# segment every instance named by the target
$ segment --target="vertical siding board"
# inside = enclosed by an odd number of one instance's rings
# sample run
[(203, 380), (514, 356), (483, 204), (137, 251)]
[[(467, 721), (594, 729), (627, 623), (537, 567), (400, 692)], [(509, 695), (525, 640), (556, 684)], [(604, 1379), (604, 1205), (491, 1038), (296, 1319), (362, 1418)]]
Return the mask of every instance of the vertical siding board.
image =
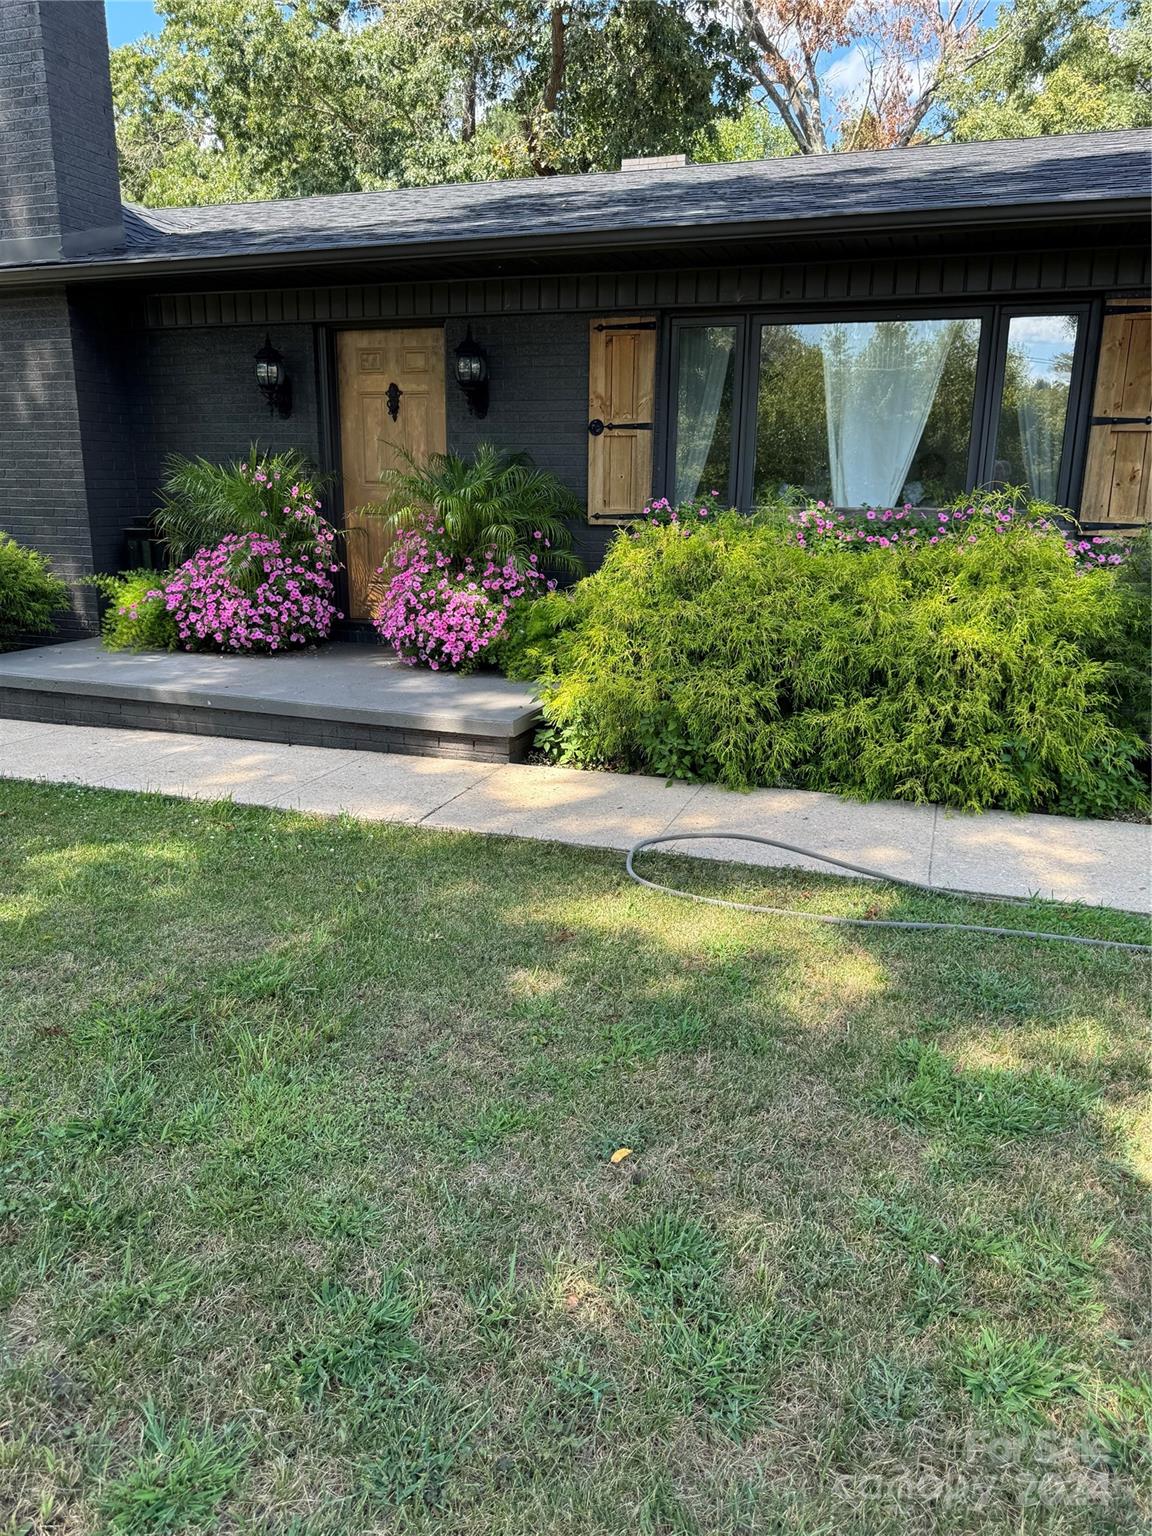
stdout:
[(1024, 288), (1034, 290), (1039, 287), (1039, 259), (1033, 255), (1021, 255), (1016, 258), (1014, 280), (1014, 286), (1018, 289)]
[(1141, 287), (1146, 285), (1147, 277), (1147, 268), (1145, 256), (1141, 252), (1135, 250), (1117, 252), (1116, 271), (1116, 278), (1119, 286)]
[(891, 298), (895, 292), (895, 268), (894, 263), (887, 261), (880, 261), (872, 264), (870, 293), (873, 298), (884, 299)]
[(940, 291), (944, 295), (957, 295), (963, 293), (966, 277), (966, 262), (961, 258), (951, 258), (942, 263), (940, 279), (941, 285)]
[(1082, 252), (1070, 252), (1067, 257), (1066, 274), (1069, 287), (1073, 289), (1088, 286), (1091, 280), (1091, 271), (1092, 263), (1090, 253)]
[(904, 260), (897, 264), (896, 274), (895, 295), (899, 297), (910, 297), (915, 295), (918, 291), (919, 272), (917, 263), (910, 260)]
[(970, 257), (965, 264), (964, 285), (964, 293), (985, 295), (989, 290), (991, 285), (991, 263), (987, 257)]
[(1003, 293), (1011, 290), (1014, 285), (1015, 277), (1015, 269), (1013, 259), (1007, 255), (1000, 255), (993, 258), (990, 277), (991, 291), (997, 293)]
[(1057, 251), (1043, 254), (1040, 265), (1040, 287), (1046, 290), (1062, 290), (1066, 285), (1066, 264), (1063, 252)]
[(681, 272), (674, 274), (674, 303), (678, 306), (687, 307), (694, 306), (698, 301), (698, 291), (697, 274), (693, 272)]

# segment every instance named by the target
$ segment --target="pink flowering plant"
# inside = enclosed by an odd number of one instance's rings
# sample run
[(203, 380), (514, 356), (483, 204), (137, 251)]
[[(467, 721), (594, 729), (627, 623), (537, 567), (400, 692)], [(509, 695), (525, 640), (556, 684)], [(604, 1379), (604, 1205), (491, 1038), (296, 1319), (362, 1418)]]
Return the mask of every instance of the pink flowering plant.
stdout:
[(478, 555), (457, 559), (443, 547), (444, 530), (434, 514), (427, 514), (420, 525), (400, 530), (392, 547), (388, 566), (380, 571), (388, 583), (374, 615), (374, 625), (381, 635), (408, 664), (423, 664), (432, 669), (470, 670), (501, 635), (514, 604), (556, 589), (556, 580), (546, 575), (535, 552), (521, 564), (510, 557), (503, 560), (492, 547)]
[(578, 509), (574, 496), (552, 475), (535, 467), (527, 457), (481, 444), (471, 459), (446, 453), (389, 475), (390, 496), (379, 506), (365, 510), (386, 519), (394, 536), (387, 563), (379, 572), (383, 589), (373, 617), (376, 629), (405, 661), (438, 670), (473, 668), (502, 635), (513, 607), (557, 588), (556, 572), (579, 569), (566, 519)]
[(656, 527), (669, 527), (677, 530), (684, 536), (688, 536), (696, 529), (714, 520), (718, 510), (719, 491), (714, 489), (702, 500), (687, 500), (673, 505), (667, 497), (650, 500), (627, 530), (631, 536), (637, 536), (646, 529)]
[(787, 515), (796, 543), (806, 549), (912, 549), (936, 546), (945, 541), (973, 544), (984, 534), (1000, 536), (1021, 528), (1041, 538), (1060, 541), (1078, 570), (1121, 565), (1131, 553), (1125, 545), (1107, 535), (1086, 535), (1080, 532), (1071, 514), (1032, 500), (1020, 488), (991, 493), (978, 499), (965, 498), (936, 511), (921, 511), (907, 504), (898, 508), (866, 508), (859, 512), (844, 512), (819, 500)]
[(328, 637), (333, 621), (339, 617), (332, 578), (341, 565), (333, 556), (334, 532), (324, 528), (315, 530), (311, 542), (291, 545), (259, 533), (229, 534), (214, 547), (201, 549), (180, 567), (162, 587), (147, 594), (148, 599), (162, 598), (183, 649), (246, 652), (276, 652), (310, 644)]
[(104, 581), (102, 588), (111, 602), (103, 627), (105, 644), (114, 649), (180, 648), (245, 653), (280, 652), (326, 639), (338, 613), (334, 578), (343, 567), (336, 554), (337, 533), (323, 516), (315, 482), (299, 454), (264, 455), (254, 448), (246, 461), (223, 466), (201, 459), (170, 459), (155, 523), (178, 567), (166, 574), (137, 572)]

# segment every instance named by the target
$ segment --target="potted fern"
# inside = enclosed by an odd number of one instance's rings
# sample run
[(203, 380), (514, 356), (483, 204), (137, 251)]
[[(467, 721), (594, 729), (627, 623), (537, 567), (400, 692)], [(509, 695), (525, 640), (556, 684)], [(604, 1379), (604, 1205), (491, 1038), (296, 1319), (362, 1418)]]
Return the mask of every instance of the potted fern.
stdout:
[(577, 499), (554, 475), (535, 466), (528, 456), (481, 443), (471, 458), (447, 452), (387, 473), (384, 501), (362, 511), (385, 519), (395, 537), (381, 575), (386, 585), (372, 622), (404, 660), (439, 668), (471, 669), (499, 637), (513, 607), (557, 586), (556, 573), (577, 573), (581, 568), (566, 519), (580, 511)]

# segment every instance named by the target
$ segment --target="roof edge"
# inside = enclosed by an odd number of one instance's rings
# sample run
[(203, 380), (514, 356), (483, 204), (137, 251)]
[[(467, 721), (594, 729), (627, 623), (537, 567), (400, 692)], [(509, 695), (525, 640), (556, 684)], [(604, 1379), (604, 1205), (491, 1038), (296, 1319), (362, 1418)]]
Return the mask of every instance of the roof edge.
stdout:
[(1133, 196), (1064, 203), (1036, 202), (1011, 205), (963, 205), (947, 209), (843, 216), (832, 213), (804, 218), (744, 220), (721, 224), (661, 226), (535, 236), (498, 236), (469, 240), (448, 238), (397, 243), (308, 247), (238, 254), (120, 258), (116, 260), (76, 260), (0, 269), (0, 287), (38, 287), (202, 273), (340, 266), (370, 260), (386, 266), (423, 259), (429, 262), (472, 256), (487, 257), (619, 249), (658, 250), (689, 242), (696, 247), (722, 244), (734, 240), (762, 240), (769, 251), (773, 238), (822, 233), (837, 222), (854, 233), (892, 233), (1005, 226), (1082, 225), (1088, 208), (1095, 224), (1152, 217), (1152, 192)]

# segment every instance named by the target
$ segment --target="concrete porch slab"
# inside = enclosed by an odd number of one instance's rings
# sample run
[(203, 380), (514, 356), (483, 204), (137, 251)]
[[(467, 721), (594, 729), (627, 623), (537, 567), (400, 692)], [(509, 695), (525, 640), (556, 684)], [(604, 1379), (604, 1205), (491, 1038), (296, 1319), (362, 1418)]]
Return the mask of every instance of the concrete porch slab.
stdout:
[(382, 646), (336, 642), (317, 651), (258, 657), (153, 652), (121, 653), (106, 651), (97, 639), (0, 654), (0, 717), (105, 727), (171, 731), (344, 749), (401, 752), (483, 761), (514, 761), (525, 755), (539, 711), (531, 688), (488, 672), (465, 676), (406, 667)]

